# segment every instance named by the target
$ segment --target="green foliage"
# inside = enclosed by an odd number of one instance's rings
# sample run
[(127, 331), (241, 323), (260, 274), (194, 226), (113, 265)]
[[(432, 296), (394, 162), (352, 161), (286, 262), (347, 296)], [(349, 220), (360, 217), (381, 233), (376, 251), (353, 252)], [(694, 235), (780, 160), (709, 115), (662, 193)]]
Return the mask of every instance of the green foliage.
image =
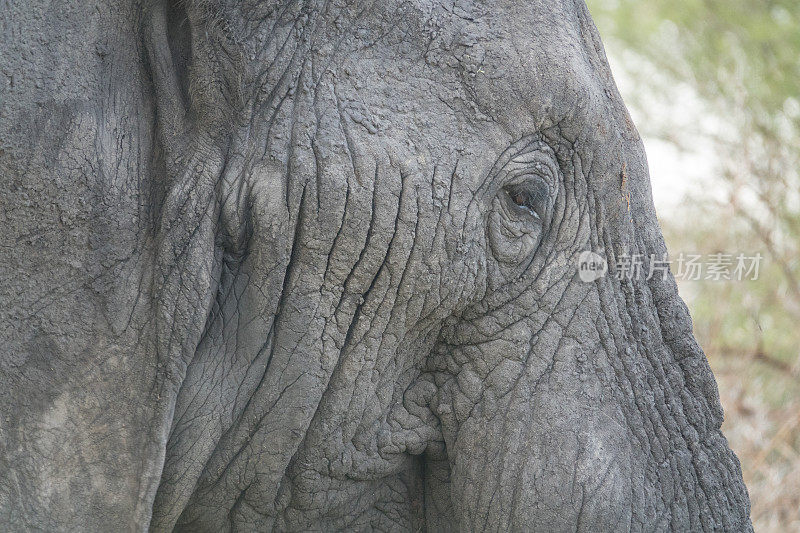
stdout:
[(729, 103), (748, 106), (755, 117), (761, 115), (767, 124), (786, 111), (783, 107), (788, 106), (796, 124), (800, 110), (796, 110), (800, 78), (800, 4), (795, 0), (589, 0), (589, 5), (598, 25), (614, 39), (643, 55), (658, 66), (679, 78), (689, 78), (702, 95), (714, 99), (721, 97)]

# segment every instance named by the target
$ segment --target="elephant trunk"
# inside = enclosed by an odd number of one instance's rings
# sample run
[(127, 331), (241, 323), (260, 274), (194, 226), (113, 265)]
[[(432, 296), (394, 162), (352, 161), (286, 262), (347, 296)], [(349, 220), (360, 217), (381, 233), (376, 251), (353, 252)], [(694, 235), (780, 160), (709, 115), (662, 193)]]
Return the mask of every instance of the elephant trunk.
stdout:
[[(574, 531), (660, 530), (679, 523), (693, 530), (750, 530), (749, 501), (738, 461), (721, 432), (722, 412), (715, 382), (706, 358), (691, 333), (691, 320), (671, 274), (649, 276), (651, 261), (665, 257), (666, 247), (654, 221), (643, 210), (613, 227), (592, 227), (592, 249), (603, 249), (609, 265), (619, 264), (623, 254), (642, 258), (641, 272), (622, 274), (613, 266), (605, 276), (583, 282), (577, 271), (579, 252), (571, 256), (559, 280), (540, 294), (520, 293), (514, 305), (530, 309), (524, 320), (504, 320), (508, 310), (484, 308), (443, 333), (439, 350), (444, 371), (436, 411), (441, 420), (451, 471), (451, 499), (460, 530)], [(603, 237), (626, 226), (629, 236)]]

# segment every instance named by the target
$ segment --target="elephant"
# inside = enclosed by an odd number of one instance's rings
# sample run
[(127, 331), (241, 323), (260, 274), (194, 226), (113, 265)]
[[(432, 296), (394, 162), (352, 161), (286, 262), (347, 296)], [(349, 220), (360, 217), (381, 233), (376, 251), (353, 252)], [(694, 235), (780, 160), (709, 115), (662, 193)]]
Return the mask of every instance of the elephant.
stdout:
[[(637, 256), (649, 271), (667, 253), (654, 208), (644, 147), (614, 83), (599, 35), (582, 0), (347, 0), (89, 0), (82, 2), (7, 0), (2, 9), (0, 172), (4, 226), (0, 270), (0, 520), (4, 530), (91, 531), (408, 531), (751, 531), (748, 496), (738, 461), (720, 430), (723, 416), (716, 384), (672, 275), (619, 275), (622, 259)], [(604, 266), (587, 277), (580, 258), (588, 253)]]

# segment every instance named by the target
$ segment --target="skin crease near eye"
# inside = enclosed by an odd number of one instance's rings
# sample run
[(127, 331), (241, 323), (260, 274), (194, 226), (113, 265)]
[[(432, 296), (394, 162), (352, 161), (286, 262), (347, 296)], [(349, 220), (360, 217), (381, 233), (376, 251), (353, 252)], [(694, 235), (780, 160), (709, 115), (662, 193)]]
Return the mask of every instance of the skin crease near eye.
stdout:
[(541, 144), (533, 150), (527, 151), (509, 160), (498, 173), (497, 179), (506, 182), (499, 190), (492, 203), (487, 227), (490, 244), (495, 258), (508, 276), (515, 276), (520, 266), (527, 263), (539, 245), (546, 226), (549, 222), (557, 191), (556, 180), (559, 173), (554, 154), (546, 145)]

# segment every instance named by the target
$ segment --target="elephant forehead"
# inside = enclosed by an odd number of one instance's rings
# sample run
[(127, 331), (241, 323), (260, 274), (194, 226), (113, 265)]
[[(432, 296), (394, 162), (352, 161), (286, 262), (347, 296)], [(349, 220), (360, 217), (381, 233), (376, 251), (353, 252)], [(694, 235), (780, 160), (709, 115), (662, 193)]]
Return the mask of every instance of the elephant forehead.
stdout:
[[(498, 155), (514, 141), (533, 132), (556, 128), (560, 137), (583, 143), (585, 149), (602, 147), (605, 154), (621, 153), (623, 147), (638, 139), (611, 78), (598, 40), (586, 12), (572, 2), (506, 2), (498, 4), (460, 3), (432, 7), (419, 5), (409, 11), (387, 6), (382, 16), (375, 15), (361, 22), (362, 45), (344, 58), (337, 83), (354, 90), (340, 92), (364, 127), (385, 135), (393, 146), (407, 145), (415, 156), (422, 153), (440, 161), (456, 156), (466, 165), (472, 156), (474, 180), (482, 180), (493, 162), (491, 155)], [(378, 27), (386, 29), (387, 20), (392, 21), (397, 38), (374, 39)]]
[[(561, 124), (567, 131), (572, 123), (600, 120), (603, 101), (611, 98), (611, 94), (604, 90), (611, 82), (591, 38), (591, 24), (572, 1), (567, 6), (560, 2), (515, 2), (495, 11), (489, 11), (486, 17), (468, 23), (460, 33), (472, 39), (461, 39), (469, 47), (464, 82), (476, 103), (517, 137), (521, 131), (529, 131)], [(468, 62), (479, 63), (475, 68)]]

